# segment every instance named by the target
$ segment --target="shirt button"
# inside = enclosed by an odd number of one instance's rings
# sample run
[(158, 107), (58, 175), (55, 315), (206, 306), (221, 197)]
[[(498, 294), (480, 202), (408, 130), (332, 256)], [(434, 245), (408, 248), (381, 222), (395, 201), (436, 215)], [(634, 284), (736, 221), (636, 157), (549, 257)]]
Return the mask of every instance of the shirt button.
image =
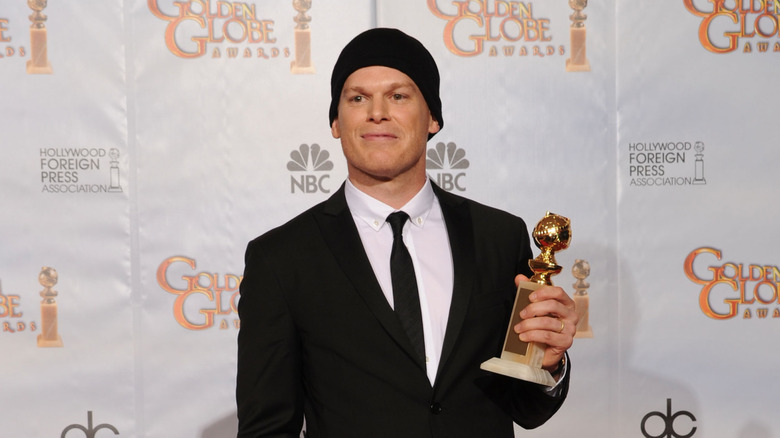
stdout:
[(433, 403), (430, 408), (432, 413), (435, 415), (438, 415), (442, 413), (443, 411), (443, 407), (438, 403)]

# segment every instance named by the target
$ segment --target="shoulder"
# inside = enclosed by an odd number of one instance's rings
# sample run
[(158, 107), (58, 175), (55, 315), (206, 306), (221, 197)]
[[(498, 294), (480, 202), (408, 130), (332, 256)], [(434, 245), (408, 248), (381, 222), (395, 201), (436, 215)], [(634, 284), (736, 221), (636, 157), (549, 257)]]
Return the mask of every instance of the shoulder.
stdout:
[(262, 247), (266, 251), (271, 250), (281, 252), (293, 251), (298, 247), (321, 239), (321, 224), (324, 218), (330, 217), (334, 218), (349, 212), (344, 195), (344, 185), (331, 196), (331, 197), (313, 206), (281, 225), (267, 231), (249, 242), (247, 253), (251, 252), (255, 248)]
[(270, 249), (281, 249), (289, 246), (300, 240), (310, 239), (317, 230), (315, 216), (321, 212), (323, 208), (324, 202), (314, 206), (299, 214), (283, 224), (271, 229), (251, 240), (248, 245), (249, 248), (258, 247), (262, 247)]
[(500, 230), (513, 229), (525, 234), (527, 229), (525, 222), (521, 217), (495, 207), (490, 206), (462, 196), (448, 192), (434, 185), (434, 191), (441, 205), (443, 210), (452, 209), (456, 210), (461, 209), (467, 210), (476, 229), (487, 228), (492, 228)]

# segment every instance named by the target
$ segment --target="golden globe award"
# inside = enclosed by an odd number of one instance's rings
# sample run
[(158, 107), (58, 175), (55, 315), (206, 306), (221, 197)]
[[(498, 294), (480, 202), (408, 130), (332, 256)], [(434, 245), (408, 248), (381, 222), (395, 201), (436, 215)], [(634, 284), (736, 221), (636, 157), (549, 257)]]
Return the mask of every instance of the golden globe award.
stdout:
[(291, 63), (291, 72), (295, 74), (311, 74), (316, 73), (311, 61), (311, 31), (309, 25), (312, 18), (305, 13), (311, 8), (311, 0), (293, 0), (293, 6), (298, 13), (294, 18), (296, 25), (294, 30), (295, 52), (295, 58)]
[(542, 251), (535, 259), (529, 260), (529, 266), (534, 274), (530, 280), (519, 284), (510, 322), (508, 328), (500, 358), (493, 358), (480, 364), (482, 369), (515, 378), (548, 386), (554, 386), (556, 382), (549, 372), (541, 368), (546, 345), (540, 343), (522, 342), (512, 328), (522, 320), (519, 315), (520, 311), (530, 303), (529, 296), (533, 291), (545, 285), (552, 285), (551, 276), (560, 273), (562, 267), (556, 264), (554, 253), (568, 248), (571, 237), (570, 220), (562, 216), (547, 212), (534, 229), (532, 234), (537, 247)]
[(118, 161), (120, 154), (118, 148), (113, 148), (109, 150), (110, 164), (110, 184), (108, 192), (116, 193), (120, 193), (123, 191), (120, 184), (119, 161)]
[(572, 285), (575, 291), (573, 296), (576, 312), (579, 318), (575, 338), (593, 338), (592, 328), (589, 324), (589, 300), (588, 289), (591, 285), (584, 280), (590, 275), (590, 266), (587, 260), (577, 259), (572, 267), (572, 275), (578, 280)]
[(58, 282), (58, 275), (56, 269), (49, 267), (43, 267), (38, 278), (40, 284), (45, 287), (40, 293), (42, 298), (41, 305), (41, 332), (37, 338), (37, 343), (38, 347), (62, 347), (63, 343), (58, 331), (58, 322), (57, 318), (58, 308), (55, 298), (59, 293), (51, 288)]
[(28, 6), (35, 12), (28, 17), (32, 23), (30, 30), (30, 59), (26, 64), (26, 70), (28, 74), (52, 74), (52, 68), (47, 57), (47, 30), (44, 23), (48, 18), (41, 12), (47, 7), (47, 0), (27, 0)]
[(569, 5), (575, 11), (570, 17), (572, 23), (570, 30), (570, 40), (571, 44), (570, 53), (570, 58), (566, 60), (566, 71), (575, 72), (586, 71), (590, 71), (590, 65), (586, 55), (586, 32), (585, 21), (588, 17), (583, 12), (584, 8), (587, 7), (587, 0), (569, 0)]

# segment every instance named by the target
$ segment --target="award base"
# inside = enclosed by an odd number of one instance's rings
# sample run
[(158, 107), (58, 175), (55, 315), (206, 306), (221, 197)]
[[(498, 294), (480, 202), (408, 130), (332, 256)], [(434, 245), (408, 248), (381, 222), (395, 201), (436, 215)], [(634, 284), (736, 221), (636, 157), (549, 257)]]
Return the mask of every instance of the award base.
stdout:
[(580, 330), (577, 331), (574, 337), (577, 338), (593, 338), (594, 336), (592, 329), (589, 325), (586, 329), (580, 331)]
[(36, 65), (33, 61), (28, 60), (26, 64), (26, 72), (29, 74), (52, 74), (53, 70), (50, 63), (47, 61), (41, 66)]
[(316, 71), (311, 62), (311, 51), (310, 53), (311, 42), (310, 29), (301, 30), (297, 29), (294, 31), (295, 39), (295, 59), (291, 63), (291, 73), (296, 74), (314, 74)]
[[(37, 347), (62, 347), (63, 345), (62, 339), (58, 332), (58, 327), (57, 316), (58, 306), (56, 302), (43, 302), (40, 304), (41, 316), (41, 332), (37, 338)], [(56, 297), (56, 291), (51, 291), (51, 287), (47, 286), (46, 292), (52, 292)], [(54, 300), (53, 296), (48, 298), (53, 301)]]
[(37, 346), (45, 348), (50, 347), (63, 347), (62, 337), (58, 334), (55, 339), (47, 339), (40, 333), (37, 338)]
[(571, 59), (566, 59), (566, 72), (587, 72), (591, 71), (589, 61), (586, 60), (584, 64), (578, 64), (574, 63)]
[(511, 377), (548, 386), (554, 386), (556, 382), (549, 372), (541, 368), (546, 345), (537, 343), (527, 343), (520, 340), (512, 328), (522, 320), (519, 315), (520, 311), (530, 303), (529, 294), (543, 285), (541, 283), (529, 281), (519, 283), (516, 297), (512, 312), (512, 316), (507, 331), (503, 348), (500, 357), (495, 357), (482, 363), (480, 367), (485, 370)]
[(34, 28), (30, 30), (30, 40), (31, 48), (30, 58), (26, 64), (26, 72), (29, 74), (52, 74), (53, 72), (51, 65), (47, 57), (47, 30)]
[(539, 384), (547, 386), (553, 386), (557, 383), (549, 372), (541, 368), (537, 368), (511, 360), (499, 358), (493, 358), (482, 363), (480, 368), (488, 371), (514, 378)]
[(582, 27), (570, 29), (571, 49), (571, 57), (566, 60), (566, 71), (571, 72), (587, 72), (591, 70), (589, 62), (586, 56), (586, 28)]
[[(576, 293), (573, 298), (576, 311), (579, 317), (579, 321), (574, 338), (594, 338), (592, 328), (589, 324), (589, 296), (585, 294), (580, 295)], [(579, 285), (579, 282), (573, 285), (576, 289)], [(583, 282), (584, 285), (588, 286), (588, 284)]]
[(316, 69), (314, 67), (308, 66), (297, 66), (295, 61), (291, 61), (291, 67), (290, 69), (291, 73), (296, 74), (312, 74), (316, 73)]

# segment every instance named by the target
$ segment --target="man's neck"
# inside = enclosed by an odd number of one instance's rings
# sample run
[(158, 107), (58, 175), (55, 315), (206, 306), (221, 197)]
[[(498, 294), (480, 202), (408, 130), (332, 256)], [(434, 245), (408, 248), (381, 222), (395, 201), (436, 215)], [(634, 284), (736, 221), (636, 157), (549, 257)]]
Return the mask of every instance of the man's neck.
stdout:
[(351, 175), (349, 177), (350, 182), (359, 190), (368, 195), (396, 209), (399, 209), (409, 202), (422, 188), (425, 184), (427, 176), (423, 173), (421, 177), (417, 177), (408, 179), (394, 179), (386, 181), (375, 181), (377, 180), (362, 181), (361, 178), (356, 178)]

